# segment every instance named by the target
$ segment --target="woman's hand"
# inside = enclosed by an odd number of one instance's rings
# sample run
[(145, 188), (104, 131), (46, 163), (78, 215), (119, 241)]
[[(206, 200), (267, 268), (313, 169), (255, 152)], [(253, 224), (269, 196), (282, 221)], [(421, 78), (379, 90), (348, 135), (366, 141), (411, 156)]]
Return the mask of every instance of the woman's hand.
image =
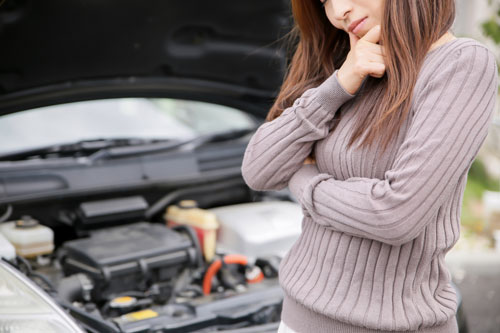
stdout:
[(309, 155), (305, 160), (303, 164), (314, 164), (316, 163), (314, 158), (311, 158)]
[(380, 78), (384, 75), (386, 67), (384, 57), (384, 52), (382, 46), (377, 44), (380, 38), (380, 25), (376, 25), (367, 32), (361, 39), (354, 34), (349, 32), (351, 48), (347, 56), (345, 61), (337, 73), (339, 82), (346, 91), (354, 95), (359, 88), (367, 75)]

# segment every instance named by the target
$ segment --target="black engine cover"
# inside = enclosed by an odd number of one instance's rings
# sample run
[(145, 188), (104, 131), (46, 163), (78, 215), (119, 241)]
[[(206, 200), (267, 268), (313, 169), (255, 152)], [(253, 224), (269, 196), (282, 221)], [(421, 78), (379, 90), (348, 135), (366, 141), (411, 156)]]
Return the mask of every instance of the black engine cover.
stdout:
[(163, 225), (144, 222), (134, 224), (98, 230), (91, 233), (91, 237), (67, 242), (63, 245), (65, 253), (62, 264), (65, 275), (84, 273), (90, 276), (95, 284), (93, 292), (93, 296), (96, 301), (108, 299), (125, 291), (144, 291), (156, 282), (170, 281), (183, 269), (189, 266), (194, 266), (200, 263), (201, 253), (194, 233), (188, 228), (180, 228), (183, 232), (173, 230)]

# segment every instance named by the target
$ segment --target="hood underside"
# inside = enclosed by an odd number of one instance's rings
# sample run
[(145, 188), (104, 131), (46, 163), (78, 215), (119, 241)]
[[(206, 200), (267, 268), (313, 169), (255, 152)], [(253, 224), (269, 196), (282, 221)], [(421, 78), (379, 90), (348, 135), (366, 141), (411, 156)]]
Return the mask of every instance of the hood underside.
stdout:
[(257, 114), (264, 115), (281, 84), (286, 67), (286, 53), (279, 41), (290, 29), (292, 24), (289, 0), (218, 0), (210, 1), (188, 0), (54, 0), (48, 1), (26, 0), (6, 0), (0, 8), (0, 115), (35, 107), (86, 99), (119, 97), (168, 96), (206, 100), (251, 109)]

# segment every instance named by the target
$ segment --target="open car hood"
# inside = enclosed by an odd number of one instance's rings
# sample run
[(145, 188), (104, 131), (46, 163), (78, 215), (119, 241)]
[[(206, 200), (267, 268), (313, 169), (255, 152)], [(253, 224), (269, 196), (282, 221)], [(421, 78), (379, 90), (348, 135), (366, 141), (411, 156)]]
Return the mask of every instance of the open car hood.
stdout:
[(173, 97), (209, 101), (236, 107), (264, 117), (281, 84), (286, 67), (286, 53), (277, 40), (288, 32), (292, 25), (289, 0), (220, 0), (210, 1), (188, 0), (53, 0), (49, 1), (27, 0), (6, 0), (0, 8), (0, 114), (60, 103), (92, 99), (120, 97)]

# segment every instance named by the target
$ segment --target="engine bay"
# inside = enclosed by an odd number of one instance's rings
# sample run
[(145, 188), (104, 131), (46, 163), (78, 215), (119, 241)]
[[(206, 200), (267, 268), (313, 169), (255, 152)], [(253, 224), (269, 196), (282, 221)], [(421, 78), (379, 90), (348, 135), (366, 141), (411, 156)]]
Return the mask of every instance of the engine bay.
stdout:
[[(71, 216), (75, 231), (73, 235), (64, 234), (64, 229), (47, 227), (34, 216), (24, 215), (16, 220), (6, 221), (0, 225), (0, 235), (15, 248), (16, 256), (4, 260), (21, 271), (52, 297), (88, 332), (206, 332), (221, 331), (248, 332), (249, 327), (268, 327), (267, 332), (275, 331), (279, 322), (283, 295), (278, 282), (278, 271), (281, 258), (300, 233), (301, 209), (295, 203), (284, 201), (249, 202), (203, 209), (199, 207), (196, 200), (179, 200), (163, 207), (163, 212), (146, 221), (149, 206), (142, 196), (127, 197), (82, 202), (71, 212), (60, 212), (59, 216)], [(287, 234), (275, 226), (287, 222), (295, 225)], [(246, 220), (238, 216), (242, 212), (250, 218)], [(252, 236), (252, 232), (263, 235), (258, 238)], [(289, 221), (292, 215), (297, 221)], [(237, 224), (238, 219), (245, 222)]]

